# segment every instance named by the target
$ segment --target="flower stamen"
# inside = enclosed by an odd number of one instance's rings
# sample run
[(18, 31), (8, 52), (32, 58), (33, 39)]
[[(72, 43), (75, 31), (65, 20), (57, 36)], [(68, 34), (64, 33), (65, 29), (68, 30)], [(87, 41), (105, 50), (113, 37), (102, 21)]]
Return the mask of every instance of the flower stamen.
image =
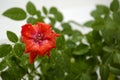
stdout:
[(34, 41), (38, 43), (39, 42), (43, 41), (43, 35), (41, 34), (40, 34), (36, 35), (36, 37), (34, 39)]

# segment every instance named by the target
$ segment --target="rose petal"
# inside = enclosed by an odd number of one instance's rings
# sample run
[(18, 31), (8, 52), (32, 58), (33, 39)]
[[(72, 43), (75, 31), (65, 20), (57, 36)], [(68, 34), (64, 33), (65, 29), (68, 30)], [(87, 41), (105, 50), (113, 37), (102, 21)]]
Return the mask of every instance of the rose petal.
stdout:
[(33, 63), (34, 61), (34, 60), (37, 56), (37, 54), (33, 52), (31, 52), (30, 55), (29, 60), (31, 65)]
[(31, 24), (27, 24), (22, 26), (22, 31), (21, 32), (22, 36), (28, 37), (29, 38), (33, 38), (33, 35), (37, 33), (36, 32), (34, 28)]
[(54, 42), (45, 40), (46, 41), (44, 41), (41, 43), (39, 51), (41, 57), (42, 56), (46, 54), (44, 53), (48, 53), (46, 52), (51, 51), (49, 50), (56, 47), (56, 46)]
[(38, 22), (36, 26), (36, 29), (40, 31), (39, 32), (44, 34), (44, 32), (49, 31), (51, 31), (51, 29), (50, 25), (44, 23)]

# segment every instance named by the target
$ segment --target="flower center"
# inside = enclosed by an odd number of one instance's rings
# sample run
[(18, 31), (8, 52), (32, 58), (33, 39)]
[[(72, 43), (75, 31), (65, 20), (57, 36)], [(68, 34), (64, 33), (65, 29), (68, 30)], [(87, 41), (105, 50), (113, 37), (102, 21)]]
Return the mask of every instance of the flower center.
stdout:
[(41, 42), (43, 39), (43, 34), (39, 34), (35, 36), (34, 41), (37, 42)]

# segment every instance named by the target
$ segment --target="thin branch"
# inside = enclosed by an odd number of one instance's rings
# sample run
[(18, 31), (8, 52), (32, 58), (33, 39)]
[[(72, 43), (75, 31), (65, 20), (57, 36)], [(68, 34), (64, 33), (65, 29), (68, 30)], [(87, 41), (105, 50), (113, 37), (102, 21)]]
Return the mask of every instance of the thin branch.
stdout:
[(68, 23), (72, 23), (76, 25), (82, 27), (86, 27), (77, 22), (72, 20), (69, 21), (68, 22)]

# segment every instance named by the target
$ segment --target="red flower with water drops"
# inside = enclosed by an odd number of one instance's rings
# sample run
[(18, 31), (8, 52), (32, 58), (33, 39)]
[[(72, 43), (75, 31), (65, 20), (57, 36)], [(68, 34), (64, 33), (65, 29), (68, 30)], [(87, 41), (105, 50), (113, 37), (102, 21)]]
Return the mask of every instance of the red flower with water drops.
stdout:
[(25, 44), (26, 48), (25, 46), (25, 52), (30, 54), (30, 55), (29, 59), (31, 64), (32, 64), (34, 60), (38, 55), (42, 56), (47, 55), (49, 58), (50, 54), (50, 50), (56, 47), (56, 37), (59, 37), (60, 35), (52, 31), (51, 27), (50, 26), (50, 25), (44, 23), (38, 22), (36, 25), (28, 24), (23, 25), (22, 28), (21, 34), (22, 36), (22, 40)]

